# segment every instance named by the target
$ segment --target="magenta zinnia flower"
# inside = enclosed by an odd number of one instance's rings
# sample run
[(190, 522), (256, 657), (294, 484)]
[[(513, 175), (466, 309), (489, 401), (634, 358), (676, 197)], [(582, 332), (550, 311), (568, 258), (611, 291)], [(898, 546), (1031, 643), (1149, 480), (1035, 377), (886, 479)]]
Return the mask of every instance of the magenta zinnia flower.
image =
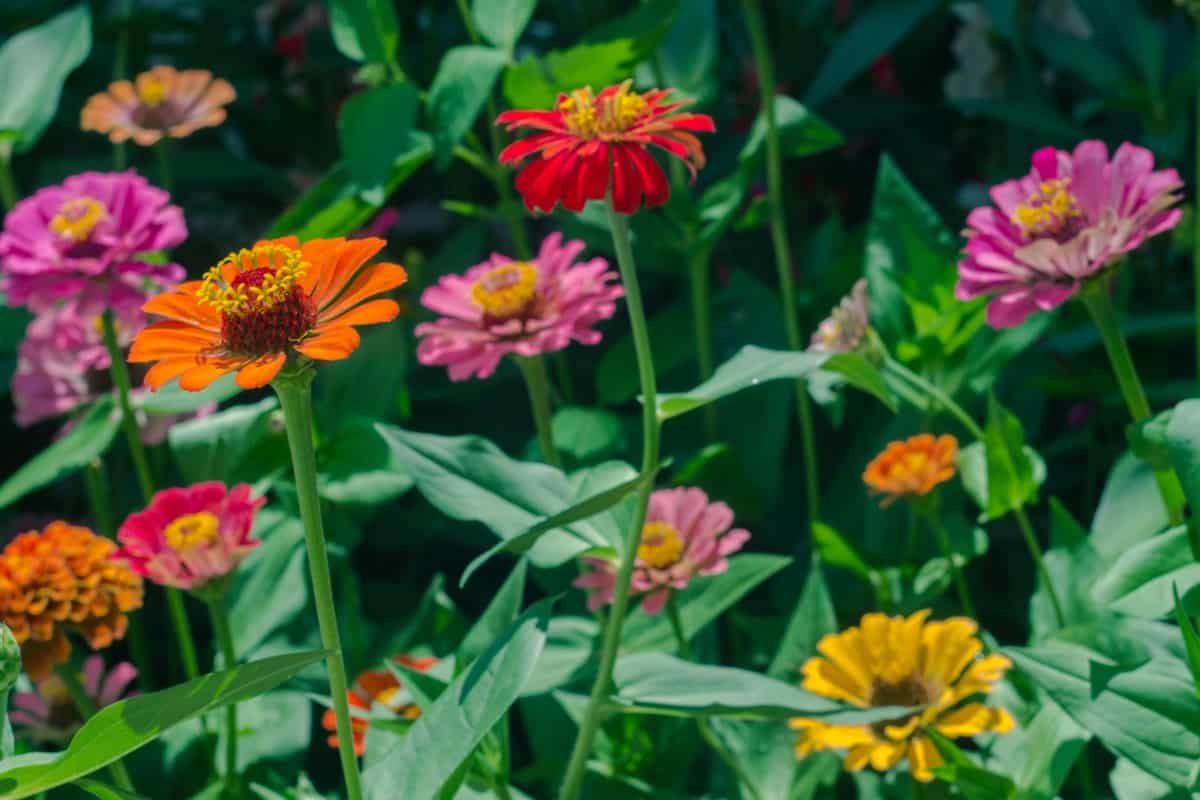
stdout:
[[(82, 725), (83, 719), (61, 679), (53, 674), (36, 683), (33, 692), (15, 692), (12, 696), (9, 718), (18, 736), (29, 742), (59, 744), (66, 742)], [(138, 673), (134, 666), (126, 662), (119, 663), (106, 673), (102, 656), (96, 653), (84, 661), (80, 680), (97, 710), (119, 701)]]
[(457, 382), (471, 377), (488, 378), (505, 355), (533, 356), (566, 348), (572, 341), (596, 345), (602, 337), (592, 326), (614, 315), (616, 300), (624, 294), (615, 272), (609, 270), (607, 260), (598, 257), (581, 263), (573, 263), (585, 246), (581, 241), (564, 242), (557, 231), (544, 240), (536, 258), (525, 263), (497, 254), (461, 275), (447, 275), (422, 293), (421, 304), (443, 316), (433, 322), (417, 325), (415, 334), (423, 337), (416, 354), (423, 365), (447, 365), (450, 379)]
[(966, 256), (960, 263), (956, 296), (963, 301), (984, 295), (993, 297), (986, 310), (989, 324), (997, 328), (1019, 325), (1033, 311), (1053, 309), (1074, 295), (1086, 278), (1098, 273), (1141, 245), (1145, 239), (1170, 229), (1180, 220), (1181, 211), (1171, 208), (1178, 200), (1182, 181), (1174, 168), (1155, 172), (1151, 151), (1125, 142), (1110, 159), (1104, 142), (1084, 141), (1070, 153), (1052, 148), (1039, 149), (1033, 156), (1029, 175), (994, 186), (990, 193), (995, 206), (975, 208), (968, 217)]
[[(642, 606), (645, 613), (654, 614), (660, 612), (672, 591), (686, 588), (693, 577), (721, 574), (729, 567), (727, 557), (741, 549), (750, 537), (750, 532), (740, 528), (729, 530), (735, 517), (729, 506), (721, 502), (710, 503), (707, 495), (700, 488), (684, 488), (658, 490), (651, 495), (638, 549), (631, 586), (631, 595), (645, 595)], [(612, 558), (585, 556), (583, 560), (593, 570), (575, 579), (574, 586), (590, 590), (587, 607), (594, 609), (612, 601), (618, 564)]]
[(221, 482), (204, 482), (185, 488), (172, 488), (156, 493), (149, 507), (128, 517), (118, 531), (118, 539), (123, 546), (112, 557), (125, 560), (133, 571), (158, 584), (186, 590), (202, 589), (212, 582), (229, 575), (259, 542), (251, 537), (256, 511), (266, 502), (263, 498), (252, 498), (250, 485), (240, 483), (229, 490)]
[(63, 300), (71, 300), (83, 313), (98, 314), (107, 308), (121, 308), (142, 300), (147, 282), (171, 286), (185, 276), (178, 264), (152, 264), (142, 258), (145, 254), (170, 249), (185, 240), (187, 233), (181, 208), (169, 204), (169, 195), (133, 172), (113, 173), (86, 172), (69, 177), (60, 185), (44, 188), (18, 203), (5, 219), (0, 239), (0, 266), (4, 275), (3, 287), (10, 305), (26, 305), (36, 312), (47, 310)]

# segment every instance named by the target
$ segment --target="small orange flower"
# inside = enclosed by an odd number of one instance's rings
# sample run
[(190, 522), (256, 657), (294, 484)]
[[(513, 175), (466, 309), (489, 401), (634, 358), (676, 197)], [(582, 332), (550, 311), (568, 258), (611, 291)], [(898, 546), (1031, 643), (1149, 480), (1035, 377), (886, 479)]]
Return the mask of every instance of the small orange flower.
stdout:
[(217, 126), (227, 117), (224, 107), (236, 98), (236, 92), (227, 81), (215, 77), (207, 70), (178, 70), (168, 66), (157, 66), (136, 76), (135, 81), (121, 80), (111, 83), (106, 91), (93, 95), (86, 103), (81, 113), (81, 128), (105, 134), (115, 143), (130, 139), (142, 146), (153, 145), (164, 137), (184, 138), (199, 128)]
[(125, 614), (141, 607), (143, 599), (142, 579), (121, 563), (109, 560), (117, 545), (87, 529), (56, 520), (42, 531), (29, 531), (18, 536), (0, 552), (0, 617), (11, 629), (22, 649), (23, 667), (33, 681), (47, 677), (54, 665), (68, 659), (70, 651), (66, 630), (78, 631), (93, 650), (102, 648), (123, 637), (129, 623)]
[(246, 389), (262, 387), (272, 381), (290, 357), (327, 361), (343, 360), (357, 348), (360, 338), (354, 326), (388, 322), (400, 311), (396, 301), (371, 297), (402, 285), (408, 277), (403, 267), (390, 263), (366, 264), (384, 245), (383, 239), (315, 239), (300, 245), (296, 237), (257, 242), (252, 248), (231, 253), (205, 274), (203, 280), (180, 284), (175, 290), (158, 295), (144, 306), (145, 312), (168, 318), (143, 330), (134, 339), (128, 357), (130, 362), (158, 362), (146, 373), (144, 383), (154, 390), (177, 376), (183, 389), (196, 392), (229, 372), (237, 370), (237, 385)]
[(951, 435), (942, 435), (936, 438), (930, 434), (921, 434), (902, 441), (891, 442), (884, 451), (869, 463), (863, 474), (863, 481), (875, 492), (887, 495), (881, 504), (886, 507), (902, 497), (926, 495), (938, 485), (952, 478), (956, 473), (955, 462), (958, 446), (957, 440)]
[[(369, 721), (366, 717), (374, 708), (381, 709), (406, 720), (416, 720), (421, 714), (421, 710), (393, 672), (388, 669), (366, 670), (356, 678), (354, 687), (347, 691), (347, 698), (352, 710), (351, 726), (355, 753), (361, 757), (364, 753)], [(425, 672), (438, 663), (438, 658), (398, 655), (393, 658), (394, 662), (420, 672)], [(327, 744), (335, 749), (339, 746), (336, 734), (336, 720), (334, 711), (331, 707), (324, 714), (321, 721), (322, 727), (331, 734), (327, 737)]]

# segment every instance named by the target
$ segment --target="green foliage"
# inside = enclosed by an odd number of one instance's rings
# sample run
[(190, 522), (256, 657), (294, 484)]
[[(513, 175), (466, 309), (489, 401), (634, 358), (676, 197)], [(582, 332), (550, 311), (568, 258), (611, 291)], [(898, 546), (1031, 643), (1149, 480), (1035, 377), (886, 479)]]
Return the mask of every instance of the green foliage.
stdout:
[(980, 521), (984, 522), (1000, 518), (1019, 508), (1036, 504), (1038, 490), (1046, 477), (1045, 463), (1037, 453), (1025, 444), (1024, 431), (1019, 419), (1004, 408), (991, 395), (989, 399), (988, 414), (984, 440), (960, 449), (956, 462), (965, 488), (980, 509)]
[(401, 82), (371, 89), (351, 96), (343, 106), (339, 119), (338, 133), (343, 157), (351, 178), (357, 185), (362, 195), (379, 205), (385, 200), (386, 186), (396, 162), (412, 148), (412, 135), (420, 100), (416, 89), (410, 82)]
[(399, 43), (398, 24), (393, 3), (382, 0), (329, 0), (330, 27), (334, 42), (342, 54), (355, 61), (394, 64)]
[(455, 147), (470, 128), (484, 106), (509, 57), (504, 51), (483, 46), (461, 46), (448, 51), (442, 59), (429, 90), (428, 111), (432, 131), (435, 162), (443, 170), (449, 163)]
[(491, 44), (511, 53), (531, 18), (536, 6), (536, 0), (475, 0), (472, 4), (472, 17), (481, 36)]

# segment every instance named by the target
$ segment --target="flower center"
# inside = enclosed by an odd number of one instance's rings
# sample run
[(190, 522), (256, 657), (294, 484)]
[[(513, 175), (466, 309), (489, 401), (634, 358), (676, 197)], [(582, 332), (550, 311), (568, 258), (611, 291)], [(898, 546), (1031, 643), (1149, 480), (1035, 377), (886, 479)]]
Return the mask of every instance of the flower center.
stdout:
[(1030, 195), (1026, 202), (1017, 206), (1012, 215), (1013, 222), (1019, 226), (1030, 236), (1057, 236), (1065, 231), (1069, 231), (1073, 221), (1080, 217), (1081, 213), (1069, 188), (1069, 179), (1057, 179), (1042, 182), (1038, 190)]
[(212, 543), (219, 537), (219, 519), (211, 512), (198, 512), (179, 517), (166, 526), (164, 536), (168, 545), (177, 552), (184, 553)]
[(909, 450), (889, 468), (889, 477), (898, 478), (924, 472), (930, 464), (930, 454), (922, 450)]
[[(872, 686), (869, 703), (873, 707), (895, 706), (900, 707), (915, 707), (928, 705), (936, 700), (941, 692), (937, 686), (920, 674), (913, 673), (894, 683), (876, 679)], [(872, 729), (882, 737), (886, 737), (885, 729), (892, 726), (899, 727), (910, 721), (917, 712), (892, 719), (879, 721), (871, 724)]]
[(140, 82), (137, 88), (138, 97), (144, 105), (153, 108), (159, 106), (164, 100), (166, 96), (166, 85), (161, 81), (155, 78), (151, 78)]
[(640, 542), (637, 552), (637, 558), (651, 568), (660, 569), (673, 565), (679, 561), (684, 551), (684, 541), (678, 530), (669, 524), (661, 521), (654, 521), (646, 524), (643, 528)]
[(299, 283), (309, 267), (298, 250), (279, 245), (264, 245), (250, 250), (244, 249), (226, 256), (206, 273), (197, 292), (199, 302), (215, 307), (222, 315), (221, 333), (225, 344), (232, 352), (255, 356), (282, 351), (308, 333), (316, 323), (316, 304)]
[(487, 318), (497, 321), (502, 321), (525, 315), (537, 298), (538, 269), (533, 264), (526, 262), (512, 262), (491, 269), (475, 282), (471, 289), (471, 298), (482, 310)]
[(627, 80), (612, 94), (597, 101), (590, 87), (576, 89), (559, 102), (557, 109), (563, 116), (566, 125), (572, 134), (587, 138), (594, 138), (601, 135), (621, 133), (629, 129), (632, 125), (648, 108), (648, 103), (640, 94), (630, 91), (632, 81)]
[(49, 222), (49, 228), (64, 239), (77, 242), (87, 238), (99, 222), (107, 216), (107, 210), (102, 203), (92, 197), (81, 197), (66, 201), (60, 206), (59, 213)]

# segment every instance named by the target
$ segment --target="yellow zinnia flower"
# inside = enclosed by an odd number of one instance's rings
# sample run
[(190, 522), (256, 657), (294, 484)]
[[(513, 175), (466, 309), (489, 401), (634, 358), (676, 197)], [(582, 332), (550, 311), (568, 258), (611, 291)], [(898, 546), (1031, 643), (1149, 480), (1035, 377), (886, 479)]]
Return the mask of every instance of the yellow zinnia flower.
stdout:
[(906, 758), (912, 776), (923, 783), (933, 780), (932, 768), (944, 763), (930, 738), (922, 734), (929, 728), (950, 739), (969, 737), (987, 731), (1004, 734), (1014, 728), (1014, 720), (1006, 710), (983, 705), (978, 696), (988, 694), (1012, 665), (1007, 657), (996, 654), (979, 657), (983, 649), (976, 622), (962, 617), (926, 622), (930, 610), (921, 610), (906, 618), (878, 613), (865, 614), (859, 626), (823, 637), (817, 648), (821, 655), (809, 659), (802, 668), (803, 689), (862, 708), (889, 706), (912, 707), (913, 712), (867, 725), (836, 725), (804, 717), (791, 719), (790, 728), (800, 732), (795, 745), (797, 758), (828, 749), (846, 750), (844, 767), (853, 772), (869, 766), (884, 772)]

